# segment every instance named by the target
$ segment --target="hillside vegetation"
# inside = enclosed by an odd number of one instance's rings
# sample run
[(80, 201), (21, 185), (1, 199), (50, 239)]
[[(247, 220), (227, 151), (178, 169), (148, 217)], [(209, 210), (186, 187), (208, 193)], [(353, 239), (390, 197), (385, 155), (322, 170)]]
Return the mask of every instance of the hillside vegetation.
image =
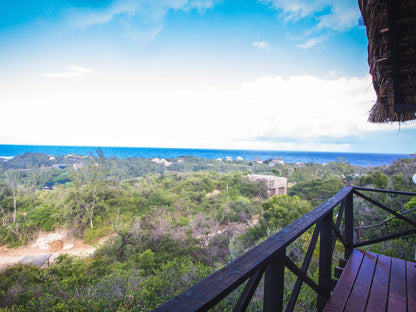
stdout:
[[(0, 164), (0, 245), (11, 247), (23, 245), (32, 240), (36, 232), (64, 228), (88, 244), (94, 245), (102, 238), (108, 238), (107, 243), (87, 259), (62, 254), (48, 269), (19, 265), (9, 268), (0, 274), (0, 311), (37, 311), (41, 310), (66, 311), (148, 311), (190, 286), (301, 216), (336, 193), (345, 185), (354, 185), (415, 191), (410, 172), (416, 172), (416, 159), (401, 160), (387, 167), (365, 168), (351, 165), (341, 160), (324, 165), (311, 163), (299, 165), (290, 164), (274, 166), (256, 163), (250, 167), (248, 162), (221, 162), (191, 157), (168, 159), (164, 162), (137, 158), (125, 159), (107, 158), (98, 150), (96, 155), (51, 157), (43, 154), (24, 154)], [(267, 186), (263, 183), (252, 183), (247, 176), (249, 170), (257, 174), (285, 176), (290, 184), (288, 194), (267, 198)], [(306, 233), (289, 253), (298, 262), (310, 234)], [(314, 300), (305, 289), (300, 299), (303, 310), (313, 309)], [(386, 218), (367, 211), (365, 207), (358, 205), (362, 212), (358, 221), (370, 222), (375, 218)], [(414, 242), (414, 238), (393, 243), (408, 248)], [(395, 253), (396, 245), (377, 247)], [(250, 309), (256, 310), (256, 304), (262, 304), (256, 297)], [(317, 266), (311, 265), (311, 275), (316, 275)], [(224, 302), (217, 311), (225, 310), (228, 303)], [(416, 204), (411, 202), (406, 204), (410, 210)]]

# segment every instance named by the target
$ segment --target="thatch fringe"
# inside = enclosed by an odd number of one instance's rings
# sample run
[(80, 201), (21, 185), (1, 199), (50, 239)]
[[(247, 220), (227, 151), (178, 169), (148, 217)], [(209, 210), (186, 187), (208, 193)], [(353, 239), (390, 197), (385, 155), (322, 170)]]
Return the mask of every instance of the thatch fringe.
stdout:
[[(368, 121), (375, 123), (394, 122), (402, 122), (416, 119), (415, 111), (405, 112), (400, 113), (394, 112), (394, 90), (391, 57), (388, 12), (388, 0), (358, 0), (363, 19), (367, 29), (368, 45), (368, 61), (370, 68), (370, 73), (373, 78), (373, 85), (377, 95), (377, 101), (370, 112)], [(416, 104), (416, 0), (397, 0), (400, 4), (400, 9), (397, 22), (399, 31), (398, 38), (398, 59), (400, 71), (400, 104)]]

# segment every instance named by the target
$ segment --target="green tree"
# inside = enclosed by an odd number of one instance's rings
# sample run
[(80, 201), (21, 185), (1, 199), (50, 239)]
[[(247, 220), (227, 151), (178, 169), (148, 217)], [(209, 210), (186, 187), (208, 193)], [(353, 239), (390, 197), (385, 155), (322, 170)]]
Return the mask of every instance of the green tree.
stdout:
[(301, 200), (301, 198), (297, 196), (292, 197), (287, 195), (276, 195), (262, 203), (262, 205), (264, 212), (262, 219), (263, 224), (269, 229), (269, 233), (274, 232), (285, 227), (304, 215), (312, 209), (312, 206), (308, 202)]
[(373, 186), (376, 188), (382, 189), (386, 189), (388, 184), (388, 176), (378, 171), (377, 171), (367, 174), (360, 178), (359, 183), (360, 186)]
[(104, 179), (106, 171), (103, 152), (98, 148), (96, 157), (91, 154), (87, 157), (84, 163), (84, 167), (73, 171), (72, 178), (74, 182), (76, 194), (72, 194), (72, 197), (76, 206), (81, 207), (88, 220), (90, 228), (94, 228), (93, 222), (94, 214), (94, 210), (99, 199), (99, 193), (104, 185)]
[(305, 200), (316, 202), (322, 202), (336, 194), (344, 186), (343, 182), (339, 179), (331, 178), (333, 179), (325, 180), (318, 179), (306, 182), (300, 182), (293, 186), (287, 191), (290, 196), (296, 195)]
[(19, 178), (21, 174), (20, 171), (16, 170), (7, 170), (5, 174), (6, 174), (6, 180), (10, 189), (12, 193), (13, 199), (13, 223), (16, 223), (17, 211), (17, 198), (18, 194), (17, 185)]

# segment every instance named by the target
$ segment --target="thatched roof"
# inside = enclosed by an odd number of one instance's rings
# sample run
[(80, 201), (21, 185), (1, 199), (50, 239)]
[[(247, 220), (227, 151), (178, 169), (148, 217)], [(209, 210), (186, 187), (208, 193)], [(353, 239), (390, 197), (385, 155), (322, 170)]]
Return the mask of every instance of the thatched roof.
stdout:
[(358, 0), (363, 19), (367, 29), (368, 45), (368, 61), (373, 79), (373, 85), (377, 95), (377, 100), (370, 112), (369, 121), (374, 123), (393, 122), (402, 122), (415, 119), (416, 107), (416, 0)]

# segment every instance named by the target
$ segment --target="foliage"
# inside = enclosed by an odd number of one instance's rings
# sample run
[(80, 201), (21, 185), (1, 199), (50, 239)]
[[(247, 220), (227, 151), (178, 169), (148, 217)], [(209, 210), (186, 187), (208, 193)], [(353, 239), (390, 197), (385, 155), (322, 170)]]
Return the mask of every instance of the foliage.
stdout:
[(51, 231), (54, 229), (55, 225), (59, 224), (59, 220), (54, 209), (49, 205), (42, 205), (40, 206), (35, 208), (29, 211), (29, 212), (26, 217), (30, 221), (27, 223), (32, 223), (35, 227), (46, 231)]
[(276, 195), (262, 203), (262, 206), (264, 210), (263, 219), (262, 221), (269, 231), (274, 232), (285, 227), (304, 215), (312, 209), (312, 205), (305, 201), (302, 201), (299, 197), (295, 196), (291, 197), (287, 195)]
[(359, 183), (360, 186), (373, 187), (381, 189), (386, 189), (388, 184), (388, 176), (378, 171), (373, 172), (365, 175), (360, 178)]
[[(255, 163), (252, 167), (253, 172), (284, 176), (296, 184), (288, 189), (288, 195), (279, 195), (268, 199), (266, 184), (254, 184), (247, 178), (248, 162), (226, 162), (188, 157), (169, 159), (169, 166), (146, 159), (126, 159), (106, 158), (99, 150), (96, 155), (51, 157), (42, 155), (25, 155), (12, 162), (3, 160), (0, 171), (0, 244), (7, 244), (11, 247), (26, 244), (39, 229), (48, 231), (65, 226), (86, 243), (95, 244), (106, 236), (107, 242), (90, 257), (83, 259), (62, 254), (48, 270), (17, 265), (0, 273), (0, 308), (21, 311), (148, 311), (196, 282), (308, 212), (316, 205), (334, 194), (344, 185), (360, 184), (377, 187), (394, 186), (404, 190), (412, 190), (413, 185), (408, 181), (409, 172), (416, 168), (414, 160), (398, 162), (389, 167), (365, 168), (350, 165), (342, 160), (324, 165), (312, 164), (287, 164), (274, 167)], [(411, 257), (410, 248), (414, 249), (414, 238), (376, 245), (379, 250), (392, 255)], [(311, 238), (311, 231), (307, 231), (287, 248), (287, 254), (295, 263), (299, 264)], [(379, 213), (365, 202), (357, 199), (358, 221), (384, 221), (388, 216)], [(306, 285), (299, 296), (298, 310), (313, 310), (316, 296)], [(400, 211), (416, 207), (414, 198), (404, 204), (381, 194), (391, 208)], [(285, 277), (285, 300), (290, 296), (290, 287), (297, 279), (289, 272)], [(260, 286), (248, 310), (255, 311), (262, 307)], [(317, 247), (308, 271), (313, 280), (317, 279)], [(216, 307), (217, 311), (230, 309), (227, 305), (235, 299), (235, 294)], [(52, 183), (54, 188), (47, 190), (42, 188), (48, 183)], [(56, 168), (55, 164), (67, 164), (68, 168)]]
[(343, 188), (344, 185), (341, 179), (329, 178), (331, 179), (325, 180), (318, 179), (305, 182), (300, 182), (293, 186), (289, 189), (288, 194), (291, 196), (295, 195), (298, 196), (304, 200), (306, 200), (317, 203), (323, 202), (334, 195)]

